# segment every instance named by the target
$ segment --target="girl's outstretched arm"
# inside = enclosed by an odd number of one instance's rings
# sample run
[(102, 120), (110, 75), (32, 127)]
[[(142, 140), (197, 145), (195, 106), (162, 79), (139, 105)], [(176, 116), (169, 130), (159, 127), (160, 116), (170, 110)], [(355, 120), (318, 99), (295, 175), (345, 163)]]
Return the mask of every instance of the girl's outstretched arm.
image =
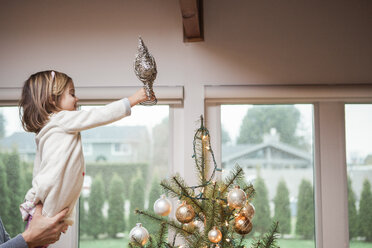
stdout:
[(119, 100), (106, 105), (100, 108), (96, 108), (88, 110), (70, 111), (62, 111), (57, 113), (50, 122), (56, 122), (56, 124), (60, 126), (67, 132), (79, 132), (88, 129), (100, 126), (109, 124), (130, 115), (131, 113), (131, 107), (147, 99), (147, 97), (144, 89), (142, 88), (139, 90), (130, 97)]

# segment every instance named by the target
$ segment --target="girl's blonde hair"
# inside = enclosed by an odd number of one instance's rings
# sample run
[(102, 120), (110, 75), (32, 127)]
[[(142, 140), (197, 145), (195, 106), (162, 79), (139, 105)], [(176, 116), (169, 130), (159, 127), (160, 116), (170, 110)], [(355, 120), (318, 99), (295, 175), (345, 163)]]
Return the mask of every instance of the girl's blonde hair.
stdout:
[(51, 113), (56, 112), (60, 110), (57, 105), (58, 101), (70, 82), (72, 83), (72, 79), (67, 75), (63, 73), (49, 70), (36, 73), (30, 76), (25, 82), (23, 87), (22, 94), (19, 104), (19, 111), (23, 127), (26, 131), (31, 132), (38, 133), (47, 122)]

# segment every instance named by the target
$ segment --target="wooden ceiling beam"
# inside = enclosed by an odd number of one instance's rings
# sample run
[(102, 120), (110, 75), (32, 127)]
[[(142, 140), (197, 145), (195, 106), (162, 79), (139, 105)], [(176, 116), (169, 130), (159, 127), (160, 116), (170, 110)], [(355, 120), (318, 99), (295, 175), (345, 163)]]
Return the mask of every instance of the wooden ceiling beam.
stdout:
[(202, 41), (204, 40), (203, 23), (203, 0), (179, 0), (183, 22), (183, 28), (184, 42), (191, 42)]

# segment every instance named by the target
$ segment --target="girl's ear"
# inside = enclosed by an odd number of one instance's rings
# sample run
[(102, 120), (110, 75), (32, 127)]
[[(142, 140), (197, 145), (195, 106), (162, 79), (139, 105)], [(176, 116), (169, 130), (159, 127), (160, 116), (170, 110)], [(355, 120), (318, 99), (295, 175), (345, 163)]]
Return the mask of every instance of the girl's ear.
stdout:
[(48, 102), (57, 109), (57, 100), (55, 96), (54, 95), (50, 97)]

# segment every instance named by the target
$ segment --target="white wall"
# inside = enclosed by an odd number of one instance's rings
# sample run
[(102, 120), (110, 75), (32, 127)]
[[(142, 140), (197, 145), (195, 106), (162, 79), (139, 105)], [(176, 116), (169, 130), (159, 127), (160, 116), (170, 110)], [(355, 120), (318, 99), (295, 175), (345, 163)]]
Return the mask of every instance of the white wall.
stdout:
[(204, 0), (204, 18), (205, 42), (191, 43), (183, 43), (180, 7), (177, 0), (69, 0), (65, 1), (51, 0), (25, 0), (9, 1), (2, 0), (0, 6), (0, 87), (20, 86), (30, 73), (45, 69), (54, 68), (70, 74), (78, 86), (87, 85), (135, 85), (139, 83), (133, 72), (132, 65), (137, 44), (137, 36), (141, 34), (157, 61), (159, 70), (157, 85), (167, 85), (238, 84), (368, 83), (372, 83), (372, 5), (371, 1), (290, 1)]

